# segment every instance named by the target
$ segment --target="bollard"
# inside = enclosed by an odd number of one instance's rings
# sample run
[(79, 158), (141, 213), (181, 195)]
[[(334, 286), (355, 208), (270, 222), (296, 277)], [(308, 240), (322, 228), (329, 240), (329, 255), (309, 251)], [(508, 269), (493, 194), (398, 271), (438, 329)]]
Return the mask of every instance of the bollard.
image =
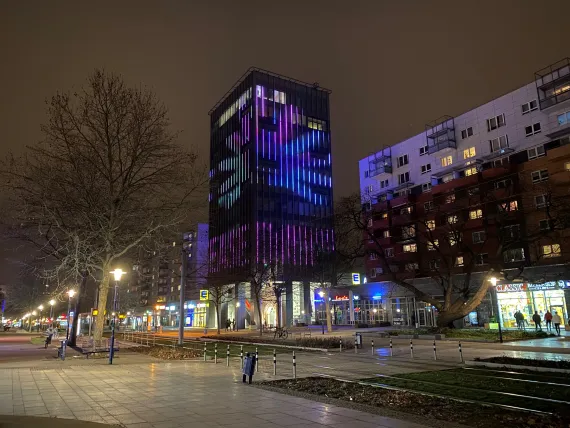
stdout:
[(371, 352), (373, 356), (374, 354), (374, 340), (371, 340)]
[(434, 339), (433, 344), (433, 348), (434, 360), (437, 360), (436, 346), (436, 342)]
[(276, 355), (276, 351), (274, 348), (273, 353), (273, 371), (274, 377), (277, 373), (277, 369), (276, 371), (277, 364)]
[(413, 347), (412, 339), (410, 339), (410, 346), (411, 358), (414, 358)]
[(296, 379), (296, 360), (295, 351), (293, 351), (293, 378)]
[(460, 360), (463, 364), (464, 360), (462, 352), (462, 347), (461, 342), (459, 342), (458, 347), (459, 348)]
[(355, 339), (354, 344), (355, 354), (359, 353), (358, 352), (358, 347), (357, 336), (355, 333)]
[(259, 360), (258, 349), (256, 346), (255, 353), (256, 368), (256, 372), (260, 371), (259, 370)]
[(392, 340), (390, 337), (390, 344), (389, 342), (390, 350), (390, 356), (393, 356), (393, 347)]
[(217, 343), (215, 343), (215, 352), (214, 352), (215, 354), (214, 363), (217, 364)]
[(243, 345), (240, 345), (240, 353), (241, 365), (242, 370), (243, 368), (244, 363), (243, 354)]
[(205, 363), (207, 359), (207, 345), (208, 344), (204, 343), (204, 348), (203, 357)]
[(226, 356), (226, 363), (227, 367), (229, 367), (230, 351), (230, 346), (228, 343), (227, 347)]
[(342, 339), (339, 340), (340, 345), (339, 352), (342, 352)]

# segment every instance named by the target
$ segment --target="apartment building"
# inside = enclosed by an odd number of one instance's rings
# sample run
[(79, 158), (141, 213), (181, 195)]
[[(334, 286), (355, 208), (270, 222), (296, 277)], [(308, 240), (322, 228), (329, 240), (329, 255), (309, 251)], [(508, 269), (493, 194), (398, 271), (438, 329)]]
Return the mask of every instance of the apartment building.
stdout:
[[(487, 272), (491, 265), (509, 271), (524, 268), (524, 276), (500, 279), (496, 288), (500, 320), (506, 328), (512, 326), (514, 312), (521, 309), (529, 320), (535, 311), (557, 310), (567, 321), (570, 301), (570, 275), (567, 268), (570, 251), (570, 241), (565, 230), (567, 209), (564, 205), (570, 186), (570, 59), (564, 59), (535, 73), (533, 82), (456, 117), (445, 116), (427, 124), (424, 132), (396, 144), (383, 147), (359, 162), (362, 202), (371, 214), (368, 225), (381, 245), (385, 258), (370, 253), (366, 261), (367, 285), (358, 290), (360, 302), (376, 302), (381, 319), (409, 325), (413, 317), (420, 324), (432, 324), (436, 321), (433, 308), (417, 301), (408, 293), (389, 282), (392, 275), (421, 284), (425, 291), (437, 298), (443, 297), (430, 272), (441, 272), (444, 264), (454, 276), (466, 275), (468, 265), (474, 281), (478, 281), (477, 273)], [(482, 324), (495, 311), (488, 298), (468, 322)], [(449, 260), (436, 257), (438, 246), (449, 256)]]

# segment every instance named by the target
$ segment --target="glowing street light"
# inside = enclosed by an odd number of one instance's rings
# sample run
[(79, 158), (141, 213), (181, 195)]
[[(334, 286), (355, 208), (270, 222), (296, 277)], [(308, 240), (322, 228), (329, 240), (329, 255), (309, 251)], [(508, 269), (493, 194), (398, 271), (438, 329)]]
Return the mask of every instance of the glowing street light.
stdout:
[(119, 268), (115, 268), (114, 270), (110, 272), (114, 276), (115, 282), (114, 292), (113, 311), (112, 315), (113, 317), (111, 335), (110, 349), (109, 354), (109, 364), (112, 364), (114, 355), (115, 328), (116, 322), (115, 316), (117, 309), (117, 295), (119, 282), (121, 278), (126, 272)]
[(68, 301), (67, 320), (66, 339), (66, 343), (67, 342), (69, 338), (70, 322), (70, 314), (71, 304), (71, 300), (75, 294), (75, 290), (72, 289), (67, 291), (68, 297)]
[(53, 308), (56, 302), (54, 299), (52, 299), (49, 301), (50, 307), (50, 320), (52, 327), (53, 325)]
[(39, 314), (39, 326), (38, 331), (41, 331), (42, 327), (41, 322), (42, 316), (42, 312), (44, 308), (43, 304), (38, 306)]
[(495, 303), (497, 323), (498, 325), (499, 339), (500, 343), (503, 343), (502, 329), (501, 322), (500, 309), (497, 294), (496, 286), (498, 281), (496, 277), (491, 277), (489, 280), (493, 286), (493, 291)]

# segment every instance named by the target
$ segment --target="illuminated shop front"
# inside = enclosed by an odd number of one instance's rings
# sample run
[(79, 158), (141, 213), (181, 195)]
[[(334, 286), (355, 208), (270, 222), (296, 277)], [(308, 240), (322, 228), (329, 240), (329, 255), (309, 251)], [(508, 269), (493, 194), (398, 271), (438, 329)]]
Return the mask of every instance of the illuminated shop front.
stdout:
[(496, 287), (500, 318), (503, 328), (517, 328), (514, 314), (519, 310), (524, 316), (526, 327), (536, 328), (532, 318), (535, 311), (540, 315), (542, 322), (542, 328), (545, 328), (544, 316), (547, 311), (555, 312), (562, 317), (562, 326), (566, 325), (568, 318), (568, 308), (567, 303), (569, 300), (570, 286), (570, 282), (566, 281), (553, 281), (540, 284), (525, 283), (499, 284)]
[(186, 315), (185, 318), (185, 326), (190, 327), (207, 327), (208, 315), (207, 317), (208, 312), (209, 302), (203, 302), (190, 301), (185, 304), (184, 307)]

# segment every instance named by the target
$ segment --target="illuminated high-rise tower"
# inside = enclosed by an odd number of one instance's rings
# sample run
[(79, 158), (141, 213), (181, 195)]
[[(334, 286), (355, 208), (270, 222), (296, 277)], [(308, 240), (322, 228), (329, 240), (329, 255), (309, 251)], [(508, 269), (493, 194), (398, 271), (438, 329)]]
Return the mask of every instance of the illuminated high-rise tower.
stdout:
[(272, 263), (280, 264), (287, 281), (310, 281), (310, 271), (316, 248), (330, 250), (333, 246), (333, 215), (329, 90), (252, 67), (210, 111), (211, 134), (209, 215), (210, 219), (210, 272), (213, 276), (230, 277), (232, 282), (246, 281), (248, 273), (254, 266)]

